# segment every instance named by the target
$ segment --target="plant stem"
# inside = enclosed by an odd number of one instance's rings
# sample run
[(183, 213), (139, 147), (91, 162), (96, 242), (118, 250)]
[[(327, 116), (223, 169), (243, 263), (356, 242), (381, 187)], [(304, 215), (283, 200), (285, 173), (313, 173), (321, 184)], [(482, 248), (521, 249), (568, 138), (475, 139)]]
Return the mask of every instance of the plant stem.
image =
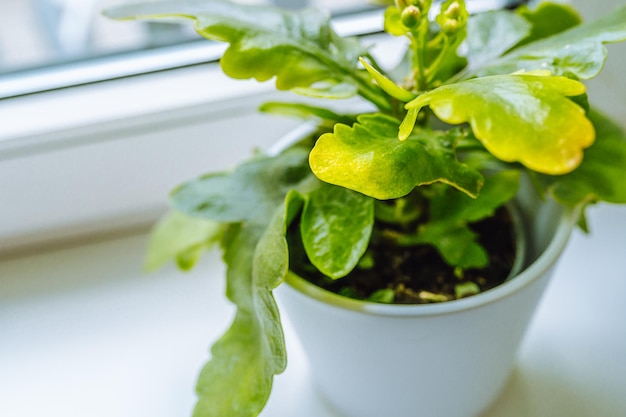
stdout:
[(416, 86), (418, 91), (424, 91), (427, 89), (426, 70), (426, 56), (429, 31), (428, 20), (424, 20), (418, 27), (417, 30), (411, 31), (412, 37), (412, 45), (414, 49), (415, 61), (415, 66), (417, 70), (415, 76)]
[(353, 75), (352, 78), (356, 80), (358, 85), (358, 94), (365, 99), (369, 101), (376, 106), (379, 110), (387, 112), (392, 110), (392, 107), (388, 99), (382, 94), (380, 90), (362, 78), (357, 75)]
[(438, 55), (428, 68), (426, 72), (427, 76), (427, 83), (430, 84), (433, 80), (437, 73), (442, 62), (445, 58), (450, 48), (450, 43), (448, 38), (444, 37), (443, 43), (443, 47)]

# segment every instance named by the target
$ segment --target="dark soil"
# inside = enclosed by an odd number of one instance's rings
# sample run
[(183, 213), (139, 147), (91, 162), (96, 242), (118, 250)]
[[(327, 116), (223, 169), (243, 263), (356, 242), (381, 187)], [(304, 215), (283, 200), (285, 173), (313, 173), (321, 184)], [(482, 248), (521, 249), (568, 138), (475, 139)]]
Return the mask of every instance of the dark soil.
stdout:
[(291, 265), (292, 270), (313, 283), (330, 291), (358, 299), (401, 304), (420, 304), (446, 301), (464, 297), (488, 290), (502, 283), (511, 271), (515, 255), (515, 241), (511, 217), (507, 208), (500, 208), (494, 217), (471, 225), (472, 229), (479, 234), (479, 241), (489, 254), (489, 265), (483, 269), (469, 269), (462, 271), (457, 271), (445, 263), (433, 247), (424, 245), (408, 247), (389, 247), (382, 241), (372, 240), (369, 252), (373, 254), (373, 264), (363, 268), (358, 267), (346, 277), (336, 280), (332, 280), (318, 272), (306, 259), (302, 252), (295, 251)]

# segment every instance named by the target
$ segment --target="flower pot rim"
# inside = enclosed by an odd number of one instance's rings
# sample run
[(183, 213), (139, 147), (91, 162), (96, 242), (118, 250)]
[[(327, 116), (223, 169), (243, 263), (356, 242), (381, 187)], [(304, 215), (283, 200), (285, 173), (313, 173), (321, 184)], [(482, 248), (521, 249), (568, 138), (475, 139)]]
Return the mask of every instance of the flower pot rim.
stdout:
[(339, 309), (347, 310), (381, 316), (401, 316), (410, 317), (449, 314), (472, 309), (501, 300), (529, 285), (544, 274), (554, 265), (565, 248), (576, 223), (577, 214), (573, 211), (564, 211), (560, 217), (558, 226), (549, 244), (536, 260), (517, 275), (508, 279), (503, 283), (491, 289), (469, 297), (456, 300), (430, 304), (388, 304), (352, 299), (326, 290), (311, 283), (290, 270), (285, 281), (291, 288), (313, 299)]

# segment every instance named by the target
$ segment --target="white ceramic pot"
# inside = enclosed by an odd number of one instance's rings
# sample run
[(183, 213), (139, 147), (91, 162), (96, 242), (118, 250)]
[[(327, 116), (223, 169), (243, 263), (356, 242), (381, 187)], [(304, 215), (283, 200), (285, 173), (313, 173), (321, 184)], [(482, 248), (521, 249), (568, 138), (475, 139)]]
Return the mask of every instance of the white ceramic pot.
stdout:
[(496, 288), (465, 299), (431, 305), (388, 305), (354, 300), (330, 293), (292, 274), (277, 291), (282, 310), (293, 324), (309, 362), (314, 385), (325, 400), (344, 417), (474, 417), (484, 411), (498, 395), (514, 365), (518, 348), (560, 254), (565, 247), (574, 224), (574, 214), (566, 214), (553, 204), (540, 202), (529, 193), (524, 193), (529, 195), (518, 201), (527, 230), (527, 265), (521, 273)]

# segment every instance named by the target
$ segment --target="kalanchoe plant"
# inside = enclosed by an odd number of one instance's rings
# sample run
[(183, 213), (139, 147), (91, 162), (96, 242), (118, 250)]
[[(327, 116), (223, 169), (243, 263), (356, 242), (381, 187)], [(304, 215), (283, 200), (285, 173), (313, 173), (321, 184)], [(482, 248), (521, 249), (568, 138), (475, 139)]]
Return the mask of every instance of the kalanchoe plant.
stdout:
[[(459, 280), (452, 295), (426, 292), (421, 302), (439, 301), (473, 294), (481, 290), (478, 284), (464, 279), (465, 272), (487, 267), (491, 259), (472, 225), (490, 217), (515, 195), (522, 175), (529, 177), (539, 193), (579, 211), (596, 202), (626, 203), (626, 138), (616, 125), (589, 107), (583, 82), (599, 74), (607, 55), (604, 44), (626, 40), (626, 7), (590, 24), (583, 24), (572, 7), (542, 2), (536, 7), (469, 15), (463, 0), (445, 0), (435, 12), (432, 0), (397, 0), (384, 12), (384, 28), (390, 35), (408, 39), (406, 56), (397, 68), (386, 70), (357, 38), (341, 38), (330, 27), (328, 14), (315, 10), (289, 12), (274, 8), (235, 4), (222, 0), (182, 0), (122, 6), (106, 12), (110, 17), (153, 19), (177, 17), (192, 19), (201, 36), (230, 44), (220, 61), (225, 74), (238, 79), (275, 80), (277, 88), (319, 98), (339, 99), (357, 96), (372, 105), (367, 113), (341, 112), (305, 103), (267, 103), (262, 110), (319, 119), (317, 134), (273, 156), (257, 155), (233, 171), (209, 174), (181, 185), (171, 195), (173, 211), (155, 227), (148, 263), (153, 268), (174, 257), (183, 270), (192, 267), (203, 250), (219, 242), (227, 268), (227, 296), (238, 308), (232, 326), (212, 348), (212, 358), (199, 375), (196, 416), (257, 416), (267, 401), (274, 376), (286, 368), (286, 354), (281, 325), (272, 290), (284, 280), (290, 266), (330, 282), (372, 268), (378, 259), (372, 252), (375, 243), (398, 248), (417, 245), (433, 247)], [(399, 295), (394, 288), (380, 288), (369, 295), (347, 294), (379, 302), (394, 302)]]

